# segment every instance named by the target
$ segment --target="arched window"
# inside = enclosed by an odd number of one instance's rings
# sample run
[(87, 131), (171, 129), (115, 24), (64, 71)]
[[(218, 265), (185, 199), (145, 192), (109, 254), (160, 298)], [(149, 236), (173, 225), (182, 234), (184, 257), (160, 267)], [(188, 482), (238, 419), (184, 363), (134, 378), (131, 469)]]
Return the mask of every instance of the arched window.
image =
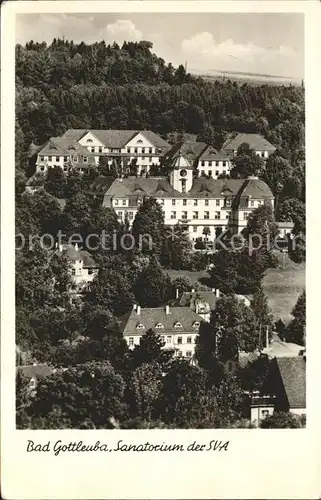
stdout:
[(145, 328), (143, 324), (139, 323), (141, 324), (138, 324), (136, 328), (140, 330)]
[(155, 327), (157, 329), (163, 329), (164, 327), (165, 326), (161, 323), (157, 323)]
[(194, 322), (193, 325), (194, 328), (196, 328), (200, 326), (200, 323), (198, 322)]
[(137, 144), (139, 144), (143, 143), (143, 140), (139, 139), (138, 141), (137, 139)]
[(174, 328), (182, 328), (182, 324), (180, 322), (176, 322), (178, 323), (175, 323)]
[(93, 142), (92, 139), (88, 138), (86, 142), (88, 143), (92, 143)]

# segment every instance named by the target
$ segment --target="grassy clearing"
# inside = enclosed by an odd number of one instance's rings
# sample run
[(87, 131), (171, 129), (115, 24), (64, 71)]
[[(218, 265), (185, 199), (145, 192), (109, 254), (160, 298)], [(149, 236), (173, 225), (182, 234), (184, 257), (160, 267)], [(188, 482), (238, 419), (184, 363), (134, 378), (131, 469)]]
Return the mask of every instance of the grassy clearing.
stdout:
[[(279, 257), (279, 267), (275, 269), (268, 269), (263, 280), (263, 287), (264, 291), (267, 296), (270, 308), (275, 319), (280, 318), (287, 323), (291, 318), (291, 312), (299, 296), (305, 287), (305, 263), (299, 264), (295, 264), (289, 259), (287, 254), (281, 254)], [(204, 284), (208, 275), (206, 271), (194, 271), (196, 272), (185, 271), (169, 270), (168, 273), (172, 280), (180, 276), (187, 276), (191, 279), (192, 283), (199, 282)]]

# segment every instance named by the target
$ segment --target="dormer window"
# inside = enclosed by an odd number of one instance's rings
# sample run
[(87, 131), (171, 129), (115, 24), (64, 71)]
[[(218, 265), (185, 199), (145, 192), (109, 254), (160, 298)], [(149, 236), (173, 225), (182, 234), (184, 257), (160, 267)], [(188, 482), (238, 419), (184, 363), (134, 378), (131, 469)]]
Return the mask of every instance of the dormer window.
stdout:
[(201, 324), (197, 321), (193, 323), (193, 327), (196, 328), (198, 328), (200, 325)]
[(136, 328), (139, 330), (141, 330), (145, 328), (143, 324), (139, 323), (141, 324), (138, 324)]
[(92, 139), (89, 138), (89, 140), (88, 138), (86, 142), (88, 143), (92, 143), (93, 142)]
[(165, 326), (161, 323), (157, 323), (159, 324), (156, 324), (155, 328), (158, 329), (163, 329), (164, 327)]
[(174, 328), (182, 328), (183, 327), (181, 323), (180, 322), (176, 322), (174, 325)]

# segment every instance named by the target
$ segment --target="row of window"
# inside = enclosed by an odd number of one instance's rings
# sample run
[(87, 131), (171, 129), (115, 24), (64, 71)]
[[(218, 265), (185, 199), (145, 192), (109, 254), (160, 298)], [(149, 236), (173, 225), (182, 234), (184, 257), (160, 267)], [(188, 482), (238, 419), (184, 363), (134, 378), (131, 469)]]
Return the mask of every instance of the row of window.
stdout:
[[(69, 158), (68, 156), (58, 156), (52, 157), (54, 156), (48, 156), (48, 162), (57, 161), (55, 162), (60, 162), (63, 157), (63, 161), (66, 162), (70, 159)], [(72, 158), (73, 162), (78, 162), (78, 156), (75, 156)], [(40, 156), (39, 159), (40, 161), (44, 161), (45, 160), (45, 156)], [(88, 162), (88, 157), (84, 156), (83, 158), (83, 162)]]
[[(199, 201), (204, 201), (202, 200), (194, 199), (193, 201), (193, 205), (196, 206), (198, 206)], [(216, 199), (215, 202), (216, 202), (216, 206), (220, 206), (222, 200), (218, 199)], [(172, 199), (172, 206), (175, 206), (176, 204), (177, 199)], [(183, 206), (187, 206), (187, 199), (183, 199), (182, 202), (183, 202)], [(209, 206), (209, 199), (205, 199), (204, 202), (205, 202), (205, 206)], [(160, 199), (159, 202), (162, 205), (164, 205), (164, 199)], [(226, 202), (227, 203), (229, 200), (226, 201)]]
[[(182, 210), (180, 219), (188, 220), (188, 213), (187, 211), (183, 211)], [(192, 214), (192, 219), (196, 220), (199, 219), (199, 212), (195, 210)], [(202, 219), (209, 220), (210, 218), (210, 213), (209, 211), (205, 211), (203, 215)], [(219, 211), (215, 211), (214, 215), (214, 219), (217, 220), (222, 218), (221, 216), (221, 212)], [(175, 211), (171, 211), (170, 215), (170, 219), (177, 219), (177, 212)], [(230, 213), (226, 211), (226, 215), (225, 218), (228, 219), (230, 218)]]
[[(164, 344), (167, 345), (172, 345), (173, 343), (173, 339), (172, 335), (168, 335), (168, 336), (161, 335), (161, 339)], [(191, 336), (187, 336), (186, 338), (186, 342), (184, 343), (188, 344), (197, 343), (199, 337), (195, 337), (193, 342), (193, 337)], [(128, 341), (129, 346), (133, 346), (135, 342), (134, 337), (130, 337), (129, 336)], [(183, 337), (179, 336), (176, 343), (179, 345), (183, 345)]]
[[(218, 167), (220, 163), (219, 161), (208, 161), (208, 166), (214, 166)], [(225, 161), (223, 161), (222, 164), (223, 167), (227, 167), (229, 162)], [(201, 161), (201, 166), (205, 167), (205, 161)]]
[(119, 206), (121, 201), (122, 201), (122, 206), (127, 206), (127, 200), (125, 199), (120, 200), (116, 199), (115, 198), (114, 203), (115, 206)]
[[(145, 329), (145, 326), (141, 323), (139, 323), (136, 327), (136, 329), (140, 330)], [(183, 328), (183, 326), (180, 322), (176, 322), (174, 325), (174, 328)], [(154, 327), (157, 329), (163, 329), (164, 327), (165, 326), (161, 323), (159, 323)], [(197, 321), (195, 321), (192, 326), (197, 329), (200, 325), (201, 324)], [(179, 337), (180, 339), (183, 337)], [(182, 342), (177, 342), (180, 343)]]
[[(134, 218), (134, 213), (133, 211), (129, 211), (127, 212), (126, 212), (128, 219), (131, 220)], [(117, 214), (118, 218), (121, 219), (123, 218), (124, 212), (120, 211), (118, 211)]]

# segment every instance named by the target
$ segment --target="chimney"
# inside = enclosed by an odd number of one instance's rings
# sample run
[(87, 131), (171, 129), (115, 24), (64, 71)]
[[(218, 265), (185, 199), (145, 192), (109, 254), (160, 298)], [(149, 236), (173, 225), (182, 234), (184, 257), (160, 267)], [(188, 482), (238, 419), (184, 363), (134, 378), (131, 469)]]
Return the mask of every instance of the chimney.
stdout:
[(220, 296), (220, 290), (219, 289), (215, 289), (215, 294), (216, 298), (219, 298)]
[(137, 315), (140, 315), (141, 311), (141, 307), (139, 304), (137, 307)]
[(213, 288), (211, 289), (212, 293), (215, 293), (215, 289)]
[(179, 297), (179, 291), (180, 290), (176, 289), (176, 299), (180, 298)]
[(134, 304), (133, 307), (133, 311), (136, 311), (137, 309), (137, 304)]
[(166, 314), (170, 314), (169, 307), (169, 305), (166, 305), (165, 310)]
[(63, 248), (62, 244), (60, 242), (58, 249), (59, 247), (59, 252), (62, 252)]

